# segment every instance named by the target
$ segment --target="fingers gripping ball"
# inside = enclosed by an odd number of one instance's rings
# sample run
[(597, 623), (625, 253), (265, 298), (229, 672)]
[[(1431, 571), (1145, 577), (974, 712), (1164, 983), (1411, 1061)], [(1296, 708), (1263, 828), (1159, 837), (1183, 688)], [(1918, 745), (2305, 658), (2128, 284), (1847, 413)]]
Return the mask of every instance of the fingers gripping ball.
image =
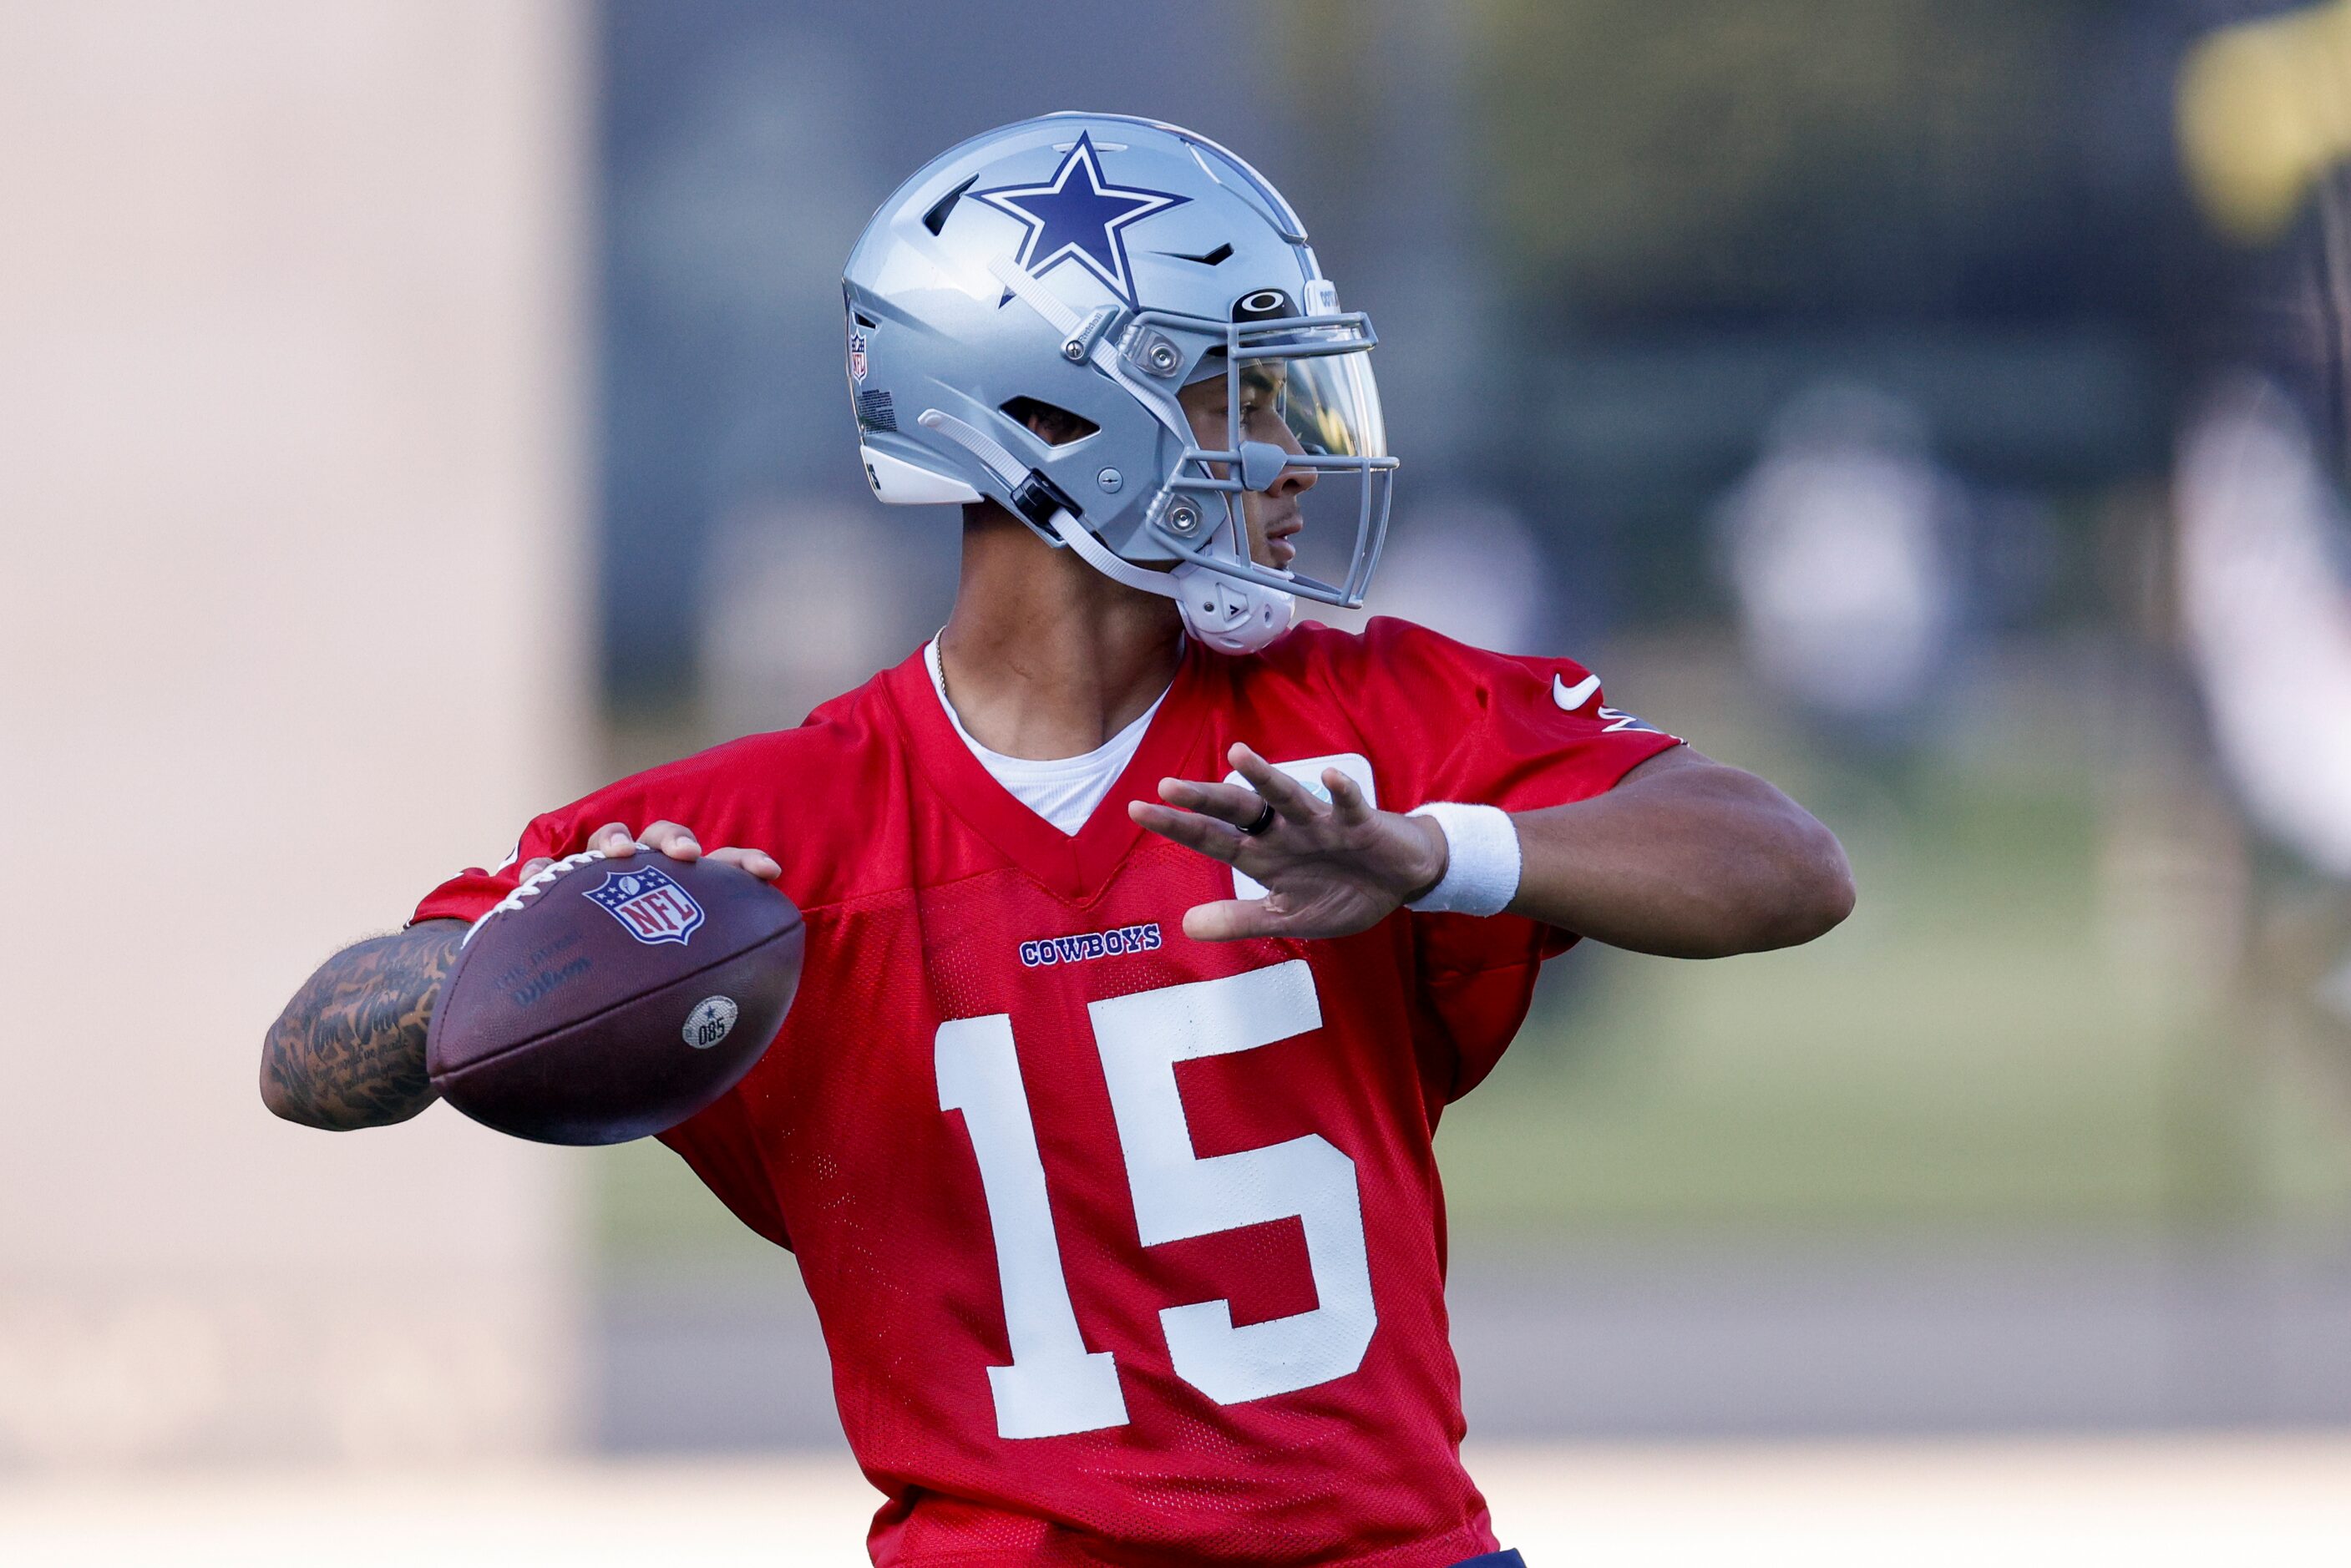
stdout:
[(426, 1053), (433, 1085), (465, 1115), (500, 1131), (548, 1144), (617, 1144), (667, 1129), (715, 1101), (748, 1072), (779, 1029), (798, 984), (805, 930), (792, 901), (758, 878), (726, 864), (644, 855), (613, 861), (593, 851), (549, 867), (475, 925), (444, 988), (430, 1023)]

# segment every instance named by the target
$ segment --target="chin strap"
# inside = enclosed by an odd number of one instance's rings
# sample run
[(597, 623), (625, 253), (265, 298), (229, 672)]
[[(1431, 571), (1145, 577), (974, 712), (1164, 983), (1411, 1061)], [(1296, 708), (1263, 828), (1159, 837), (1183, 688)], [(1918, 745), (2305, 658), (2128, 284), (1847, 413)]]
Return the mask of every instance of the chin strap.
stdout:
[[(1295, 595), (1236, 579), (1194, 562), (1184, 562), (1169, 572), (1154, 571), (1125, 560), (1110, 550), (1065, 507), (1056, 507), (1045, 516), (1048, 530), (1099, 573), (1124, 586), (1176, 600), (1186, 633), (1207, 645), (1227, 654), (1250, 654), (1266, 647), (1290, 627), (1295, 613)], [(1018, 493), (1037, 478), (996, 440), (954, 415), (931, 408), (918, 416), (919, 424), (961, 444), (993, 474), (1008, 493)]]

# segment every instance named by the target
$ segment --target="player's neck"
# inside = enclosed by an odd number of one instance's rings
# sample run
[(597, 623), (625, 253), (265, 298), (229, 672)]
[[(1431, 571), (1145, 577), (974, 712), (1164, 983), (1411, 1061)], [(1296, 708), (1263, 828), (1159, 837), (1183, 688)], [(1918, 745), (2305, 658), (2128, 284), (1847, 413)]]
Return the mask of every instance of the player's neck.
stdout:
[(1112, 583), (1066, 550), (1054, 550), (1008, 514), (967, 522), (956, 603), (938, 642), (948, 697), (967, 731), (985, 747), (1008, 755), (1038, 760), (1076, 756), (1095, 749), (1147, 711), (1171, 682), (1183, 650), (1180, 620), (1173, 601)]

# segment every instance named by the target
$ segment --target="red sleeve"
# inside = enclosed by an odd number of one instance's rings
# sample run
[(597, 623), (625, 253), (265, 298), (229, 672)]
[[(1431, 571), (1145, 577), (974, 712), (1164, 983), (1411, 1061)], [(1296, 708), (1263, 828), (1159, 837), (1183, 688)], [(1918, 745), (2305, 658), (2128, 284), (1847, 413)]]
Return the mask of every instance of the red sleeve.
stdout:
[(1382, 805), (1400, 811), (1439, 800), (1488, 804), (1518, 812), (1569, 803), (1604, 793), (1638, 763), (1681, 742), (1634, 715), (1605, 706), (1599, 679), (1575, 660), (1559, 657), (1502, 655), (1478, 649), (1409, 623), (1384, 618), (1373, 619), (1361, 642), (1360, 689), (1353, 701), (1380, 748)]
[[(622, 779), (575, 802), (531, 819), (504, 862), (493, 868), (469, 867), (438, 886), (417, 906), (410, 923), (439, 918), (473, 921), (515, 889), (522, 865), (537, 857), (558, 858), (581, 851), (596, 830), (616, 821), (639, 830), (655, 821), (674, 821), (693, 829), (703, 843), (712, 846), (751, 841), (741, 836), (741, 791), (728, 788), (731, 754), (753, 742), (739, 742)], [(778, 850), (760, 842), (756, 846), (776, 855)]]
[[(1632, 768), (1682, 742), (1605, 703), (1598, 677), (1566, 658), (1502, 655), (1478, 649), (1406, 622), (1375, 618), (1360, 640), (1361, 664), (1353, 673), (1361, 726), (1374, 745), (1382, 806), (1404, 812), (1434, 801), (1478, 803), (1521, 812), (1592, 798), (1614, 787)], [(1413, 919), (1425, 1022), (1444, 1039), (1456, 1067), (1446, 1097), (1458, 1098), (1489, 1073), (1524, 1020), (1541, 961), (1573, 946), (1576, 934), (1511, 916), (1414, 915)]]
[(506, 858), (494, 867), (469, 867), (434, 888), (418, 905), (410, 918), (410, 924), (438, 919), (462, 919), (471, 924), (516, 888), (522, 865), (538, 857), (559, 857), (575, 851), (561, 845), (566, 833), (566, 814), (557, 813), (537, 817), (528, 824)]

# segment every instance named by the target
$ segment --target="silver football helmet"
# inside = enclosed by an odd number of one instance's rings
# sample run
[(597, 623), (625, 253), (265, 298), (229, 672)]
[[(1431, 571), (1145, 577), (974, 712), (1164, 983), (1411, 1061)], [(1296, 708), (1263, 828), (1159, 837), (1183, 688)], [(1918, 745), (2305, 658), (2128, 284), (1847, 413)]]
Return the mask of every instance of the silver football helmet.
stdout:
[[(1394, 472), (1368, 354), (1376, 338), (1362, 312), (1342, 312), (1293, 210), (1255, 170), (1214, 142), (1173, 126), (1123, 116), (1059, 112), (973, 137), (930, 162), (881, 205), (844, 269), (848, 377), (866, 475), (876, 496), (892, 504), (998, 501), (1044, 537), (1122, 583), (1176, 599), (1191, 634), (1227, 652), (1256, 651), (1289, 626), (1296, 595), (1346, 607), (1361, 605), (1385, 533)], [(1279, 497), (1286, 518), (1306, 491), (1329, 484), (1302, 520), (1333, 565), (1320, 577), (1293, 557), (1279, 567), (1252, 560), (1245, 519), (1249, 496)], [(1031, 426), (1040, 404), (1073, 439), (1049, 441)], [(1212, 429), (1222, 402), (1222, 436), (1205, 440), (1194, 421)]]

